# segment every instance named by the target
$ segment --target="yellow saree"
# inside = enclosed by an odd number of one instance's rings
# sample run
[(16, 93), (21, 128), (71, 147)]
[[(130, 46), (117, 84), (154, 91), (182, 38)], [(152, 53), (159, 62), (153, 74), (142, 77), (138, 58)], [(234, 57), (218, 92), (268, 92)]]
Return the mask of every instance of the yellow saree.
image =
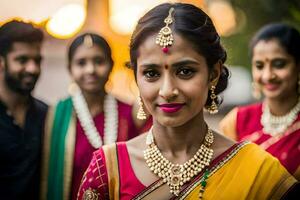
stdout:
[[(209, 170), (209, 174), (205, 191), (203, 195), (203, 199), (214, 200), (251, 200), (280, 199), (291, 186), (297, 182), (295, 178), (289, 174), (276, 158), (273, 157), (255, 144), (245, 142), (239, 144), (220, 160), (212, 165)], [(199, 199), (199, 194), (201, 181), (203, 178), (203, 174), (196, 178), (181, 191), (179, 196), (170, 198), (171, 199), (190, 200)], [(157, 192), (159, 188), (152, 190), (154, 189), (145, 190), (134, 198), (136, 199), (150, 199), (158, 195)]]
[[(256, 145), (251, 143), (246, 145), (236, 152), (231, 152), (231, 154), (236, 154), (231, 157), (230, 154), (222, 161), (210, 169), (210, 174), (207, 183), (203, 198), (206, 199), (240, 199), (258, 199), (256, 200), (265, 199), (280, 199), (291, 186), (296, 183), (296, 179), (287, 172), (285, 168), (281, 165), (277, 159), (264, 151)], [(180, 199), (198, 199), (200, 185), (198, 181), (182, 192)]]

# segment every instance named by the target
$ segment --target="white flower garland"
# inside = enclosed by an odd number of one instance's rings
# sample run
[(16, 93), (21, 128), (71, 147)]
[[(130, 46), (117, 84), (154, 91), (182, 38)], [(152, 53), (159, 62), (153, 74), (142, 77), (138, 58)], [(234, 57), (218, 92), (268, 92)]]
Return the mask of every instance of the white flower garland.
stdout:
[(272, 115), (269, 108), (267, 104), (263, 104), (263, 113), (261, 119), (261, 123), (263, 127), (263, 129), (265, 133), (270, 135), (275, 136), (278, 134), (283, 133), (297, 118), (298, 114), (300, 110), (300, 102), (299, 100), (295, 107), (292, 108), (286, 115), (282, 116), (276, 116)]
[[(103, 142), (99, 133), (96, 127), (92, 117), (89, 111), (88, 106), (84, 97), (80, 89), (78, 88), (74, 91), (70, 92), (72, 99), (74, 108), (80, 123), (89, 142), (96, 149), (102, 146)], [(116, 142), (118, 133), (118, 107), (116, 99), (110, 95), (106, 95), (104, 99), (104, 144), (110, 144)]]

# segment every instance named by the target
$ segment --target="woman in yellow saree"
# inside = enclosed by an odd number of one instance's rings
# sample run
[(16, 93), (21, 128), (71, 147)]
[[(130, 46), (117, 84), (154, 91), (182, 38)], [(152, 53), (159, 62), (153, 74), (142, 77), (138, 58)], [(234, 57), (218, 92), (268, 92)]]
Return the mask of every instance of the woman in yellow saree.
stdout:
[(204, 120), (203, 113), (204, 107), (211, 113), (217, 112), (219, 102), (217, 95), (227, 87), (228, 71), (224, 64), (226, 60), (226, 52), (221, 45), (220, 39), (210, 18), (200, 9), (192, 5), (179, 3), (172, 4), (166, 3), (152, 9), (140, 19), (132, 36), (130, 47), (131, 65), (134, 70), (142, 101), (138, 116), (143, 116), (143, 105), (145, 106), (153, 118), (153, 125), (150, 131), (129, 141), (105, 146), (96, 151), (90, 164), (83, 177), (77, 199), (113, 199), (117, 200), (142, 199), (162, 200), (171, 199), (238, 199), (280, 199), (296, 190), (297, 182), (281, 165), (278, 160), (254, 144), (246, 142), (236, 143), (210, 129)]

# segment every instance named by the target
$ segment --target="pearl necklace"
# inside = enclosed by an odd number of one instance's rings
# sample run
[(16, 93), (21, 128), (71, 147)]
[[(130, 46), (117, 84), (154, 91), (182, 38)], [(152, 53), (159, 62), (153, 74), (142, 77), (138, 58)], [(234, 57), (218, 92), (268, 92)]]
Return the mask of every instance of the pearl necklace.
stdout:
[(183, 164), (174, 164), (165, 158), (160, 151), (154, 141), (152, 130), (153, 126), (149, 131), (146, 139), (146, 143), (148, 147), (144, 152), (144, 157), (148, 166), (153, 173), (162, 178), (164, 183), (167, 183), (170, 189), (170, 193), (175, 194), (173, 195), (178, 196), (180, 191), (180, 187), (187, 182), (191, 180), (191, 178), (200, 173), (205, 167), (209, 166), (211, 160), (213, 155), (213, 151), (210, 147), (213, 142), (214, 138), (212, 130), (209, 127), (203, 143), (200, 147), (194, 156)]
[(275, 136), (279, 134), (284, 132), (296, 119), (300, 110), (300, 102), (299, 100), (295, 107), (292, 108), (286, 115), (282, 116), (275, 116), (271, 114), (269, 107), (265, 102), (263, 105), (263, 113), (261, 119), (261, 125), (262, 123), (264, 133), (268, 134), (272, 136)]
[[(78, 87), (70, 92), (72, 99), (74, 108), (77, 115), (79, 121), (90, 144), (96, 149), (103, 145), (103, 142), (93, 120), (84, 97), (81, 91)], [(104, 144), (110, 144), (116, 142), (118, 131), (118, 111), (117, 102), (115, 98), (110, 95), (106, 95), (104, 98)]]

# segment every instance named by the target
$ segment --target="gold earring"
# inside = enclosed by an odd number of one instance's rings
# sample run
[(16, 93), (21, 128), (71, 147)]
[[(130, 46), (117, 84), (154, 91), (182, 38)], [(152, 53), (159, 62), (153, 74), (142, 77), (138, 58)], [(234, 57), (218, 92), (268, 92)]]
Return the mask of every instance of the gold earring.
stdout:
[(141, 98), (139, 94), (138, 99), (139, 109), (137, 113), (137, 119), (141, 120), (145, 120), (147, 117), (146, 113), (145, 112), (143, 107), (143, 103)]
[(207, 110), (210, 114), (214, 114), (218, 113), (218, 104), (217, 106), (215, 99), (216, 101), (217, 95), (215, 94), (215, 90), (216, 88), (213, 84), (213, 86), (211, 86), (210, 90), (211, 92), (210, 96), (211, 100), (211, 104), (207, 109)]
[(258, 100), (261, 99), (262, 95), (261, 93), (261, 89), (259, 84), (255, 82), (252, 82), (252, 96), (256, 99)]

